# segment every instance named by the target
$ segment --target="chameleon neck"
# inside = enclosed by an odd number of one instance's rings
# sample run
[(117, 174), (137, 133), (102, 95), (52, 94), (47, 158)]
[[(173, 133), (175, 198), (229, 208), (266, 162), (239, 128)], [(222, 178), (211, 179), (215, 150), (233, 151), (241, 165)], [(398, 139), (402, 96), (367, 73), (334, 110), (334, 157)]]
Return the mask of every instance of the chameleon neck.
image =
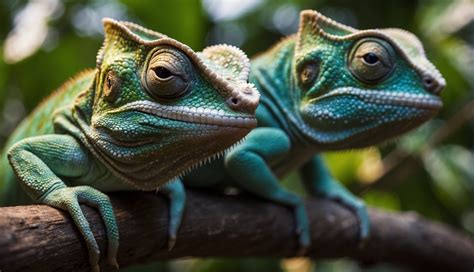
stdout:
[[(92, 123), (93, 110), (96, 102), (96, 89), (98, 78), (98, 71), (96, 71), (94, 78), (95, 83), (90, 85), (90, 87), (78, 96), (75, 101), (72, 111), (67, 111), (59, 114), (55, 121), (57, 127), (68, 132), (77, 138), (87, 147), (88, 151), (92, 153), (94, 158), (96, 159), (116, 177), (118, 178), (116, 186), (121, 189), (133, 189), (144, 190), (136, 186), (127, 175), (127, 170), (123, 171), (111, 162), (114, 158), (110, 158), (97, 146), (97, 133), (94, 131)], [(156, 188), (154, 184), (149, 189)], [(119, 184), (119, 180), (122, 182)]]
[(250, 81), (256, 85), (262, 95), (260, 101), (259, 110), (257, 110), (257, 117), (259, 122), (259, 126), (275, 126), (281, 128), (289, 135), (292, 142), (300, 144), (314, 149), (314, 140), (304, 133), (305, 124), (298, 114), (298, 104), (293, 101), (300, 101), (298, 93), (293, 90), (294, 82), (292, 74), (292, 61), (297, 37), (293, 35), (286, 38), (266, 52), (252, 60)]
[[(75, 98), (73, 103), (61, 108), (55, 112), (53, 119), (54, 128), (54, 132), (60, 134), (66, 133), (73, 136), (82, 143), (93, 156), (100, 165), (94, 165), (95, 170), (99, 169), (106, 168), (117, 177), (121, 177), (119, 174), (114, 172), (112, 168), (98, 151), (94, 144), (93, 145), (94, 140), (90, 138), (91, 126), (91, 119), (92, 117), (96, 91), (95, 87), (97, 83), (97, 70), (91, 71), (87, 74), (87, 83), (82, 85), (81, 92), (77, 93), (77, 97)], [(102, 181), (101, 178), (106, 178), (110, 179), (111, 175), (100, 176), (101, 171), (95, 171), (99, 173), (88, 172), (94, 176), (82, 177), (85, 179), (89, 178), (94, 181), (95, 186), (99, 186)], [(126, 183), (122, 177), (120, 181), (116, 180), (115, 189), (133, 189), (134, 187)], [(93, 174), (99, 174), (99, 177), (95, 175)]]

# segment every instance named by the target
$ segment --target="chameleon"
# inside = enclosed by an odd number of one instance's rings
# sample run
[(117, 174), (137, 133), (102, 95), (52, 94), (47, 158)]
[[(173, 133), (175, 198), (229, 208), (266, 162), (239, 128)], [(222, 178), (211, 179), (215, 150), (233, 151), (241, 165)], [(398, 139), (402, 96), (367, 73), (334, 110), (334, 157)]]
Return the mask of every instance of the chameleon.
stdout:
[(184, 186), (197, 187), (229, 186), (238, 188), (268, 200), (290, 207), (294, 213), (299, 247), (302, 253), (310, 244), (310, 226), (302, 197), (281, 186), (278, 179), (295, 170), (309, 194), (336, 200), (353, 211), (359, 221), (358, 241), (362, 246), (370, 234), (370, 221), (365, 203), (353, 194), (332, 177), (319, 154), (325, 151), (362, 148), (378, 144), (401, 135), (433, 117), (442, 107), (440, 93), (447, 83), (441, 74), (427, 58), (421, 42), (414, 34), (396, 28), (360, 30), (341, 24), (313, 10), (305, 10), (300, 13), (299, 29), (296, 33), (285, 38), (265, 52), (258, 55), (251, 60), (250, 82), (256, 86), (261, 95), (260, 103), (256, 111), (258, 127), (248, 134), (246, 139), (220, 159), (197, 169), (184, 177)]
[(173, 247), (181, 220), (179, 216), (184, 208), (185, 196), (181, 178), (187, 171), (222, 154), (249, 133), (256, 125), (255, 113), (259, 100), (259, 94), (253, 85), (248, 83), (250, 62), (246, 55), (236, 47), (228, 45), (218, 45), (207, 47), (201, 52), (196, 52), (186, 45), (167, 36), (132, 23), (105, 18), (103, 22), (105, 35), (103, 44), (97, 55), (96, 68), (84, 71), (71, 79), (45, 100), (17, 127), (7, 142), (1, 157), (0, 174), (3, 179), (0, 185), (0, 204), (5, 205), (16, 205), (34, 202), (45, 204), (67, 211), (84, 239), (89, 253), (89, 262), (93, 271), (99, 271), (99, 248), (79, 203), (91, 205), (98, 210), (105, 225), (108, 242), (107, 251), (107, 261), (118, 268), (116, 257), (119, 243), (119, 234), (108, 192), (137, 190), (148, 191), (158, 190), (170, 198), (169, 248)]

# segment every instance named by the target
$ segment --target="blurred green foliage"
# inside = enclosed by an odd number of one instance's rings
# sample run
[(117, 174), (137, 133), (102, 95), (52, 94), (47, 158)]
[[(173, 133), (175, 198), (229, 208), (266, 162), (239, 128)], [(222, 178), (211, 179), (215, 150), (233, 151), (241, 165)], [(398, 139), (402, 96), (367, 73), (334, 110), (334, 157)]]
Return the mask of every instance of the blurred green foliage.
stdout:
[[(105, 16), (133, 21), (177, 39), (198, 51), (208, 44), (229, 43), (239, 46), (251, 56), (268, 48), (284, 36), (295, 32), (298, 24), (298, 12), (303, 9), (315, 9), (336, 20), (360, 29), (370, 28), (397, 27), (406, 29), (416, 34), (423, 42), (428, 55), (446, 78), (448, 85), (442, 95), (445, 106), (437, 119), (404, 137), (386, 144), (380, 148), (325, 154), (325, 158), (332, 172), (340, 181), (363, 197), (369, 205), (394, 210), (410, 210), (474, 233), (474, 120), (474, 11), (474, 0), (391, 0), (387, 1), (299, 0), (284, 1), (280, 0), (205, 0), (201, 2), (192, 0), (157, 1), (153, 0), (92, 0), (70, 1), (49, 0), (41, 1), (10, 0), (0, 2), (0, 47), (2, 54), (0, 65), (0, 144), (4, 142), (19, 121), (60, 84), (81, 70), (95, 67), (95, 57), (102, 40), (100, 19)], [(349, 261), (320, 262), (308, 265), (309, 260), (285, 261), (250, 260), (245, 261), (215, 260), (197, 260), (173, 262), (154, 267), (152, 271), (302, 271), (402, 271), (398, 268), (383, 266), (363, 269)], [(284, 184), (294, 190), (303, 193), (295, 173), (284, 180)], [(18, 57), (9, 53), (30, 44), (28, 56)], [(47, 10), (40, 7), (49, 4)], [(393, 171), (385, 171), (393, 165)], [(152, 270), (145, 267), (140, 271)]]

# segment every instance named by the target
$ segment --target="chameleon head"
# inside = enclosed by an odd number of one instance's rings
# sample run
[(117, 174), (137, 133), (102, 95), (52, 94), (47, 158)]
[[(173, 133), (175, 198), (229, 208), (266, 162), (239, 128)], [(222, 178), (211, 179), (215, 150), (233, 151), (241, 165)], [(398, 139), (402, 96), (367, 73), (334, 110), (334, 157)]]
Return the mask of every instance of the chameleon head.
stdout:
[(256, 126), (255, 112), (259, 99), (259, 94), (252, 84), (247, 83), (249, 75), (249, 61), (246, 55), (238, 48), (226, 45), (220, 45), (209, 47), (200, 52), (195, 52), (187, 46), (162, 34), (144, 28), (132, 23), (104, 19), (105, 37), (104, 45), (99, 52), (97, 60), (96, 88), (92, 100), (94, 104), (86, 134), (99, 158), (117, 175), (138, 189), (152, 190), (184, 173), (194, 167), (220, 154), (239, 141)]
[(369, 146), (399, 135), (419, 125), (435, 115), (442, 105), (439, 95), (445, 84), (445, 80), (432, 63), (427, 60), (421, 43), (412, 33), (399, 29), (358, 30), (338, 23), (314, 11), (302, 11), (300, 21), (300, 27), (297, 34), (292, 72), (295, 85), (293, 90), (295, 111), (304, 125), (304, 134), (323, 149), (342, 149)]

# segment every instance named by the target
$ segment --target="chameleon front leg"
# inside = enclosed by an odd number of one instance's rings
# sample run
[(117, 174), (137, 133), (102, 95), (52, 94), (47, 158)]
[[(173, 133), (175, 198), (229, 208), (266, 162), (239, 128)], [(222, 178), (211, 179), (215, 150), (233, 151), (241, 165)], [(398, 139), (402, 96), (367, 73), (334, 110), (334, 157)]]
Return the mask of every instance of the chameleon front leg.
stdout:
[(303, 199), (293, 193), (286, 190), (279, 184), (279, 180), (273, 173), (269, 165), (283, 160), (290, 149), (290, 141), (287, 135), (282, 130), (274, 128), (256, 128), (247, 137), (245, 142), (228, 153), (225, 158), (226, 167), (231, 177), (243, 188), (259, 196), (278, 203), (292, 207), (294, 211), (296, 222), (296, 228), (299, 239), (299, 244), (302, 250), (306, 249), (310, 244), (310, 238), (308, 218), (305, 208)]
[(310, 161), (303, 165), (304, 166), (300, 169), (303, 182), (310, 193), (314, 195), (318, 195), (339, 201), (344, 205), (348, 207), (354, 211), (358, 217), (360, 230), (359, 231), (359, 237), (361, 242), (365, 241), (368, 237), (370, 232), (370, 221), (366, 207), (363, 201), (355, 196), (332, 177), (319, 156), (314, 156)]
[(181, 224), (182, 219), (184, 212), (185, 205), (186, 199), (186, 195), (184, 187), (180, 179), (176, 179), (176, 180), (169, 182), (161, 187), (160, 186), (159, 191), (166, 195), (170, 202), (170, 214), (169, 225), (168, 232), (169, 230), (168, 250), (172, 249), (176, 243), (177, 233)]
[(95, 207), (100, 211), (102, 219), (105, 223), (108, 240), (108, 262), (117, 267), (116, 257), (119, 239), (117, 225), (111, 204), (107, 195), (89, 186), (68, 187), (59, 177), (70, 180), (86, 175), (90, 168), (91, 162), (88, 153), (73, 137), (66, 135), (45, 135), (27, 138), (15, 144), (8, 152), (8, 159), (23, 188), (34, 201), (56, 207), (68, 211), (84, 239), (89, 253), (89, 260), (93, 271), (99, 271), (99, 248), (88, 223), (78, 203), (85, 203)]

